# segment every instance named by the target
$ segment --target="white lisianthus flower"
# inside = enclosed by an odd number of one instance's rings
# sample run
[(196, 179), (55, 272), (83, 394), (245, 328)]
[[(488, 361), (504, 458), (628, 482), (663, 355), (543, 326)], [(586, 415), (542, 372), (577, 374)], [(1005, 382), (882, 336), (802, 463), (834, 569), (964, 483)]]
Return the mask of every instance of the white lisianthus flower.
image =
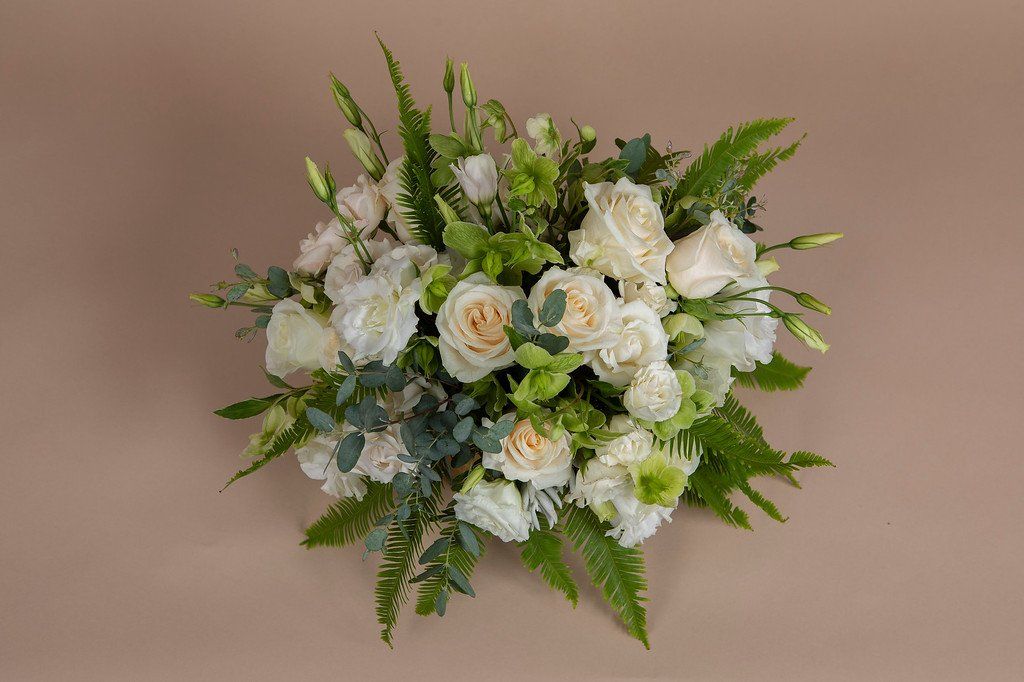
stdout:
[[(324, 278), (324, 292), (335, 304), (341, 300), (341, 291), (347, 286), (356, 282), (364, 277), (363, 266), (352, 244), (347, 242), (344, 246), (333, 258), (327, 268)], [(395, 247), (393, 240), (386, 238), (363, 241), (371, 258), (375, 261), (385, 255)]]
[(514, 483), (510, 481), (499, 480), (491, 482), (480, 481), (467, 492), (452, 495), (455, 502), (454, 513), (458, 519), (492, 533), (505, 542), (527, 540), (530, 530), (530, 519), (525, 510), (522, 497)]
[(675, 311), (677, 305), (676, 301), (669, 299), (665, 287), (647, 282), (639, 283), (635, 282), (619, 281), (619, 290), (624, 302), (628, 303), (637, 300), (643, 302), (662, 318)]
[(561, 147), (561, 136), (550, 115), (546, 113), (540, 113), (526, 120), (526, 132), (535, 142), (535, 150), (538, 154), (549, 157), (557, 156)]
[(465, 197), (472, 205), (490, 207), (494, 200), (497, 192), (498, 176), (495, 161), (489, 154), (484, 153), (468, 157), (461, 157), (454, 163), (449, 165), (455, 176)]
[(412, 473), (416, 465), (400, 460), (397, 455), (408, 452), (401, 440), (398, 424), (393, 424), (381, 431), (365, 433), (366, 442), (361, 454), (353, 471), (367, 476), (373, 480), (383, 483), (390, 483), (398, 472)]
[(538, 489), (563, 486), (568, 482), (572, 468), (572, 455), (569, 443), (568, 435), (553, 441), (537, 432), (528, 418), (517, 422), (507, 437), (501, 440), (502, 451), (498, 453), (483, 452), (482, 464), (486, 469), (500, 470), (506, 479), (532, 483)]
[(657, 314), (642, 302), (635, 301), (621, 305), (622, 325), (615, 337), (615, 345), (585, 354), (585, 359), (601, 380), (617, 386), (624, 386), (629, 384), (635, 374), (642, 368), (654, 362), (667, 359), (668, 337)]
[(345, 473), (339, 470), (334, 452), (337, 442), (324, 436), (317, 436), (295, 451), (302, 471), (311, 479), (325, 481), (321, 488), (326, 493), (338, 498), (353, 497), (360, 501), (367, 491), (365, 483), (360, 475), (354, 472)]
[(439, 310), (436, 321), (439, 337), (439, 349), (443, 366), (456, 380), (466, 383), (475, 381), (491, 373), (514, 363), (514, 353), (503, 328), (511, 323), (511, 309), (514, 301), (526, 298), (520, 287), (493, 285), (483, 273), (476, 273), (455, 285)]
[(596, 457), (585, 462), (577, 472), (575, 478), (570, 481), (570, 492), (567, 499), (576, 503), (580, 508), (589, 505), (598, 505), (612, 500), (623, 492), (632, 495), (633, 485), (627, 467), (619, 465), (608, 465)]
[(627, 466), (644, 460), (651, 454), (654, 446), (654, 438), (652, 433), (641, 427), (626, 415), (619, 414), (611, 417), (606, 428), (610, 431), (624, 434), (608, 442), (594, 447), (598, 461), (609, 466), (623, 465)]
[(620, 305), (613, 292), (596, 271), (579, 268), (564, 270), (555, 266), (546, 271), (530, 292), (528, 301), (535, 314), (539, 313), (547, 297), (554, 291), (560, 289), (566, 291), (566, 307), (561, 321), (551, 329), (553, 333), (567, 337), (569, 341), (568, 351), (573, 352), (589, 351), (608, 347), (614, 344), (617, 331), (621, 324), (621, 314)]
[[(768, 313), (772, 311), (768, 306), (752, 301), (741, 301), (733, 300), (724, 302), (725, 306), (733, 313), (746, 315), (738, 320), (708, 321), (705, 326), (711, 328), (712, 337), (707, 343), (712, 343), (712, 350), (706, 351), (714, 353), (713, 347), (718, 341), (718, 332), (723, 326), (723, 322), (740, 322), (744, 330), (743, 345), (743, 352), (729, 356), (735, 367), (741, 371), (751, 371), (756, 368), (755, 362), (767, 363), (771, 361), (779, 319), (765, 314), (750, 315), (750, 313)], [(743, 286), (733, 285), (724, 289), (723, 294), (734, 294), (742, 292), (746, 289), (767, 286), (767, 281), (763, 279), (750, 282)], [(745, 293), (744, 297), (757, 299), (768, 303), (772, 290), (766, 290)]]
[(636, 185), (626, 177), (613, 184), (609, 182), (593, 184), (583, 182), (584, 194), (590, 207), (579, 229), (569, 232), (570, 258), (579, 265), (593, 268), (604, 274), (620, 280), (664, 284), (666, 280), (666, 259), (673, 247), (665, 232), (664, 219), (659, 206), (653, 201), (650, 188), (645, 185)]
[(404, 244), (393, 249), (376, 259), (371, 268), (371, 275), (383, 274), (402, 287), (408, 287), (424, 271), (434, 265), (438, 264), (439, 254), (430, 246), (418, 244)]
[(359, 230), (362, 235), (370, 235), (384, 218), (388, 208), (388, 204), (379, 186), (372, 181), (368, 176), (360, 174), (354, 185), (340, 189), (336, 195), (339, 212), (344, 216), (350, 219)]
[(386, 364), (393, 363), (417, 329), (417, 320), (415, 307), (420, 295), (420, 281), (415, 279), (409, 286), (403, 287), (384, 275), (372, 275), (342, 289), (338, 304), (331, 316), (331, 322), (343, 343), (352, 349), (352, 360), (358, 362), (371, 359), (379, 359)]
[(314, 370), (320, 368), (320, 343), (325, 321), (292, 299), (285, 299), (275, 304), (266, 330), (268, 343), (265, 356), (266, 369), (271, 374), (282, 378), (297, 370)]
[(343, 233), (339, 219), (335, 218), (327, 223), (319, 222), (308, 236), (300, 242), (300, 254), (293, 263), (293, 269), (299, 273), (316, 275), (349, 243)]
[(410, 380), (402, 391), (396, 392), (388, 392), (381, 404), (392, 419), (397, 419), (412, 412), (424, 394), (428, 393), (442, 401), (445, 397), (445, 393), (441, 387), (431, 383), (421, 377), (415, 377)]
[(671, 418), (678, 412), (682, 399), (682, 389), (675, 372), (665, 360), (658, 360), (640, 369), (635, 375), (622, 397), (623, 404), (631, 415), (639, 419), (652, 422), (660, 422)]
[(607, 536), (614, 537), (621, 546), (629, 548), (634, 547), (655, 534), (662, 521), (671, 521), (671, 515), (675, 508), (645, 504), (639, 501), (631, 491), (622, 491), (611, 501), (616, 510), (616, 516), (611, 520), (612, 528), (606, 532)]
[(686, 299), (707, 298), (717, 293), (731, 283), (762, 279), (756, 260), (756, 245), (719, 211), (713, 211), (709, 223), (691, 234), (676, 241), (667, 261), (668, 280), (675, 290)]
[(385, 173), (380, 181), (379, 188), (389, 207), (386, 216), (387, 223), (403, 243), (414, 243), (418, 241), (412, 234), (408, 223), (402, 212), (401, 208), (397, 202), (398, 197), (402, 192), (399, 177), (399, 173), (404, 159), (404, 155), (391, 161), (388, 165)]

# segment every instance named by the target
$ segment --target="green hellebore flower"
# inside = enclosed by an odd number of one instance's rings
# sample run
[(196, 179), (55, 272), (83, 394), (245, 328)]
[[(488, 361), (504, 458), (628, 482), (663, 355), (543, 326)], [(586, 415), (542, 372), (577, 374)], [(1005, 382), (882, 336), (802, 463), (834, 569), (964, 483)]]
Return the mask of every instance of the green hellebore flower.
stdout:
[(635, 487), (634, 494), (641, 503), (670, 507), (675, 505), (678, 498), (686, 487), (688, 477), (681, 469), (669, 463), (664, 454), (657, 451), (641, 462), (631, 465), (629, 469)]

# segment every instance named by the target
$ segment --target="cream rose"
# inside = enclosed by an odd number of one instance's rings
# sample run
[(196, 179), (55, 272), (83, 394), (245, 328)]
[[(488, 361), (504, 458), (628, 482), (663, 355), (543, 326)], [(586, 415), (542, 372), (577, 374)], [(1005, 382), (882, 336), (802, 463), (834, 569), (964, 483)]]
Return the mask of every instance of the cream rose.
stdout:
[(393, 249), (375, 260), (371, 269), (371, 275), (381, 274), (386, 276), (396, 283), (403, 287), (409, 286), (424, 271), (439, 262), (439, 255), (431, 246), (417, 244), (404, 244)]
[(719, 211), (711, 213), (711, 221), (693, 233), (676, 241), (667, 261), (668, 280), (674, 289), (685, 298), (708, 298), (734, 282), (762, 279), (756, 261), (756, 244), (736, 227)]
[(399, 425), (394, 424), (381, 431), (365, 433), (366, 441), (362, 452), (353, 471), (368, 476), (372, 480), (384, 483), (390, 483), (398, 472), (410, 473), (415, 470), (415, 465), (401, 460), (397, 456), (407, 452), (399, 433)]
[(604, 274), (620, 280), (664, 284), (666, 280), (665, 265), (667, 256), (672, 250), (672, 244), (665, 233), (663, 216), (658, 205), (653, 201), (650, 188), (644, 185), (636, 185), (625, 177), (614, 183), (584, 184), (584, 194), (590, 207), (579, 229), (569, 233), (570, 257), (579, 265), (593, 268)]
[(645, 460), (652, 452), (654, 445), (654, 438), (652, 433), (638, 425), (628, 416), (619, 414), (611, 417), (606, 428), (610, 431), (624, 434), (613, 440), (595, 447), (597, 458), (604, 464), (610, 466), (620, 465), (627, 466)]
[(585, 354), (585, 359), (601, 380), (620, 386), (628, 385), (635, 374), (642, 368), (656, 361), (665, 360), (667, 356), (668, 337), (657, 314), (642, 302), (635, 301), (621, 305), (622, 325), (615, 338), (615, 345), (596, 351), (591, 351)]
[(477, 273), (456, 284), (439, 310), (436, 321), (439, 337), (439, 349), (443, 366), (457, 380), (466, 383), (478, 380), (495, 370), (509, 366), (514, 363), (514, 354), (503, 327), (511, 324), (511, 308), (514, 301), (526, 299), (520, 287), (493, 285), (483, 273)]
[(664, 421), (674, 416), (680, 408), (682, 399), (682, 389), (674, 371), (665, 360), (659, 360), (640, 369), (634, 376), (622, 397), (623, 404), (631, 415), (639, 419), (652, 422)]
[(644, 303), (662, 318), (673, 312), (677, 306), (676, 302), (668, 298), (665, 287), (650, 283), (642, 283), (619, 281), (619, 290), (624, 302), (640, 301)]
[(572, 457), (567, 435), (554, 441), (538, 433), (533, 427), (529, 419), (524, 419), (516, 423), (509, 435), (501, 441), (502, 449), (500, 453), (483, 453), (482, 463), (485, 468), (499, 470), (508, 479), (532, 483), (538, 489), (566, 485), (571, 474), (571, 463)]
[(386, 364), (393, 363), (417, 329), (417, 320), (415, 307), (420, 295), (420, 283), (417, 279), (404, 288), (384, 275), (372, 275), (342, 289), (339, 302), (331, 316), (331, 323), (339, 335), (342, 344), (352, 349), (352, 359), (357, 362), (373, 359), (380, 359)]
[(621, 315), (620, 306), (614, 294), (597, 272), (579, 268), (564, 270), (552, 266), (530, 290), (529, 303), (535, 314), (539, 314), (545, 300), (554, 290), (566, 291), (566, 308), (561, 320), (551, 331), (569, 339), (568, 351), (579, 352), (605, 348), (615, 343), (615, 332), (621, 325)]
[(367, 491), (365, 483), (360, 475), (354, 472), (344, 473), (339, 470), (334, 452), (337, 442), (324, 436), (317, 436), (295, 451), (302, 471), (311, 479), (324, 481), (321, 489), (332, 496), (341, 498), (353, 497), (360, 501)]
[(526, 512), (521, 494), (513, 482), (504, 480), (490, 482), (480, 481), (467, 492), (453, 494), (455, 503), (454, 512), (458, 519), (492, 533), (505, 542), (527, 540), (530, 530), (530, 519)]
[(305, 308), (299, 303), (289, 298), (279, 302), (273, 307), (270, 321), (267, 327), (267, 347), (265, 357), (266, 368), (269, 373), (282, 378), (297, 370), (314, 370), (320, 368), (320, 344), (325, 321)]

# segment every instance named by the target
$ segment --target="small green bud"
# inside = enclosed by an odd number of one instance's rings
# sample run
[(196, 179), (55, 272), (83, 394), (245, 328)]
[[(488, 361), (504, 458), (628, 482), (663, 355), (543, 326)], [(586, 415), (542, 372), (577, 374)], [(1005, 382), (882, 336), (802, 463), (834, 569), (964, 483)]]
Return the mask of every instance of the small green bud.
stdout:
[(249, 444), (243, 451), (242, 457), (254, 457), (266, 454), (271, 445), (278, 435), (294, 423), (295, 418), (279, 404), (270, 408), (265, 415), (261, 431), (251, 435)]
[(379, 181), (385, 172), (385, 168), (373, 150), (371, 142), (368, 136), (360, 130), (349, 128), (343, 134), (353, 154), (375, 181)]
[(305, 159), (307, 172), (307, 179), (310, 186), (317, 198), (324, 202), (328, 202), (331, 196), (324, 179), (315, 163), (307, 156)]
[(221, 308), (227, 306), (227, 302), (222, 298), (213, 294), (200, 294), (194, 293), (189, 295), (189, 299), (206, 307), (213, 308)]
[(592, 126), (588, 125), (584, 125), (580, 130), (581, 141), (587, 142), (592, 141), (596, 139), (596, 130)]
[(352, 98), (348, 89), (331, 73), (331, 80), (332, 94), (337, 105), (351, 125), (361, 129), (361, 114), (358, 107)]
[(446, 57), (445, 70), (443, 78), (443, 87), (446, 93), (451, 95), (454, 89), (454, 84), (455, 80), (453, 63), (450, 57)]
[(776, 259), (772, 257), (756, 260), (756, 265), (761, 275), (765, 277), (779, 270), (780, 266)]
[(467, 63), (461, 63), (460, 81), (462, 96), (465, 105), (470, 108), (475, 107), (477, 103), (477, 94), (471, 79)]
[(789, 242), (789, 247), (798, 250), (803, 250), (815, 248), (823, 246), (844, 237), (844, 233), (820, 233), (796, 237)]
[(686, 313), (677, 313), (668, 316), (663, 319), (663, 325), (670, 339), (675, 342), (687, 344), (698, 338), (702, 338), (704, 334), (703, 324), (695, 317)]
[(811, 349), (818, 350), (823, 353), (829, 349), (829, 345), (825, 343), (824, 339), (819, 332), (808, 325), (800, 318), (794, 315), (789, 314), (785, 314), (782, 319), (787, 329), (799, 340)]
[(826, 315), (830, 315), (832, 311), (830, 307), (817, 299), (808, 293), (804, 292), (798, 294), (795, 298), (800, 305), (806, 308), (822, 313)]
[(469, 472), (460, 490), (463, 494), (468, 492), (478, 483), (483, 479), (485, 471), (482, 466), (477, 466)]
[(595, 503), (591, 503), (589, 506), (592, 511), (598, 518), (600, 522), (604, 522), (612, 520), (618, 513), (614, 505), (611, 501), (606, 501), (599, 504)]

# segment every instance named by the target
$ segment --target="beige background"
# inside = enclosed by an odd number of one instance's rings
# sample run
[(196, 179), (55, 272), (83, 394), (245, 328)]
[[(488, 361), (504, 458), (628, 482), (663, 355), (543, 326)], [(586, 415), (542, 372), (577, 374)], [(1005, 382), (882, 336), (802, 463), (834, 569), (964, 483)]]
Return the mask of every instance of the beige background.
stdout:
[[(832, 3), (528, 2), (36, 2), (0, 2), (0, 224), (2, 231), (0, 554), (0, 679), (390, 679), (409, 673), (424, 679), (1020, 679), (1024, 673), (1021, 415), (1021, 221), (1024, 8), (1013, 2)], [(845, 230), (848, 239), (827, 251), (783, 255), (778, 282), (813, 291), (837, 311), (819, 325), (835, 347), (824, 359), (782, 340), (793, 359), (817, 365), (803, 393), (744, 396), (781, 448), (812, 448), (837, 461), (839, 469), (808, 473), (804, 490), (764, 484), (791, 520), (783, 526), (755, 516), (756, 533), (730, 530), (706, 514), (683, 510), (649, 545), (651, 653), (629, 639), (591, 588), (575, 612), (521, 567), (512, 549), (495, 546), (474, 580), (479, 598), (454, 600), (443, 622), (406, 612), (393, 653), (377, 642), (371, 595), (374, 565), (354, 551), (304, 551), (299, 534), (329, 502), (287, 457), (221, 495), (216, 490), (235, 469), (250, 425), (220, 421), (210, 410), (267, 388), (259, 371), (263, 345), (236, 343), (231, 333), (246, 317), (191, 307), (184, 296), (228, 274), (233, 245), (256, 267), (289, 262), (299, 240), (323, 214), (302, 178), (303, 155), (331, 161), (342, 179), (353, 173), (325, 76), (335, 69), (378, 121), (391, 128), (393, 100), (372, 30), (380, 30), (400, 57), (420, 101), (438, 103), (442, 58), (470, 59), (480, 93), (502, 99), (518, 119), (546, 110), (567, 130), (570, 116), (596, 127), (604, 143), (649, 131), (657, 142), (695, 149), (732, 123), (763, 115), (796, 115), (807, 145), (763, 185), (769, 209), (764, 222), (775, 242), (809, 231)]]

